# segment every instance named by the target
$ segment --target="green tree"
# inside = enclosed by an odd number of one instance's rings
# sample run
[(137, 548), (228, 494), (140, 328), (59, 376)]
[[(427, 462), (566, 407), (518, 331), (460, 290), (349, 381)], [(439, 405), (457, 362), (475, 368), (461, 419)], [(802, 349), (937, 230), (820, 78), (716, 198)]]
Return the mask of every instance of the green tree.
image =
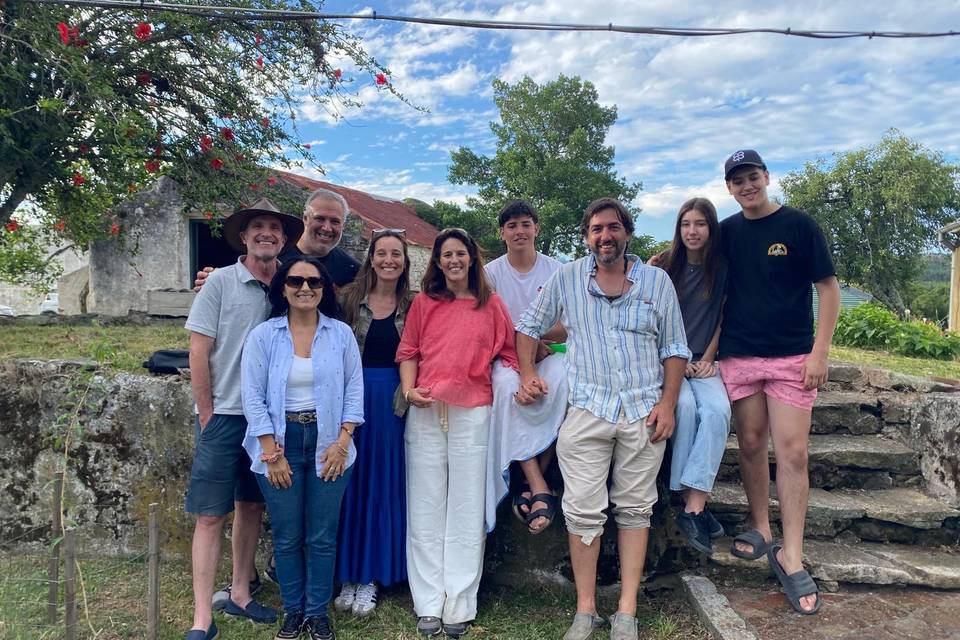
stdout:
[[(267, 166), (289, 167), (296, 158), (315, 166), (307, 145), (300, 144), (295, 121), (296, 110), (302, 101), (313, 100), (335, 114), (341, 106), (356, 105), (355, 86), (364, 81), (397, 95), (384, 70), (364, 52), (358, 41), (337, 25), (322, 21), (255, 20), (226, 14), (214, 17), (197, 13), (81, 8), (9, 1), (0, 6), (0, 220), (0, 278), (38, 285), (49, 281), (52, 269), (41, 248), (71, 241), (84, 248), (93, 238), (123, 234), (126, 224), (109, 211), (156, 176), (167, 174), (180, 183), (186, 203), (216, 219), (220, 210), (254, 200), (275, 182)], [(217, 4), (259, 10), (293, 9), (318, 11), (322, 3), (308, 0), (224, 0)], [(355, 70), (349, 75), (339, 70), (339, 64)]]
[(606, 135), (618, 116), (616, 107), (601, 107), (594, 85), (579, 78), (562, 76), (541, 86), (528, 77), (512, 85), (500, 80), (493, 80), (494, 100), (500, 113), (500, 122), (490, 122), (490, 128), (496, 138), (496, 151), (493, 157), (483, 156), (464, 146), (453, 153), (448, 179), (455, 184), (469, 184), (478, 186), (478, 195), (467, 199), (469, 213), (476, 218), (495, 221), (497, 211), (505, 201), (514, 198), (526, 198), (538, 211), (541, 222), (541, 248), (546, 253), (559, 254), (581, 252), (579, 222), (586, 205), (597, 197), (608, 196), (620, 199), (636, 214), (640, 212), (631, 204), (641, 188), (641, 183), (629, 183), (615, 173), (614, 148), (605, 143)]
[(937, 229), (956, 218), (960, 209), (960, 167), (949, 163), (941, 155), (891, 129), (878, 144), (864, 149), (834, 155), (831, 163), (821, 159), (806, 164), (802, 170), (788, 174), (781, 182), (787, 204), (809, 212), (822, 226), (829, 242), (840, 279), (863, 287), (890, 308), (902, 314), (909, 286), (921, 272), (923, 254), (934, 246)]

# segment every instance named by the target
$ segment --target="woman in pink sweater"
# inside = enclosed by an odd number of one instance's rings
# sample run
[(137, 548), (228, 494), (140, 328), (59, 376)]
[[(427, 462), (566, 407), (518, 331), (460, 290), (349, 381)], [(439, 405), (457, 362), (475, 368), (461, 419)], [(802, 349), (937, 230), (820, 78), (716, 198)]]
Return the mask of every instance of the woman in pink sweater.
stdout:
[(484, 495), (487, 440), (492, 399), (491, 373), (493, 360), (499, 356), (506, 365), (517, 369), (514, 330), (507, 307), (488, 285), (476, 242), (462, 229), (443, 229), (434, 242), (431, 260), (422, 281), (422, 290), (411, 303), (396, 359), (400, 366), (401, 387), (410, 405), (405, 434), (407, 480), (407, 554), (408, 578), (418, 622), (418, 632), (428, 637), (444, 631), (449, 637), (460, 638), (475, 617), (485, 538), (484, 517)]

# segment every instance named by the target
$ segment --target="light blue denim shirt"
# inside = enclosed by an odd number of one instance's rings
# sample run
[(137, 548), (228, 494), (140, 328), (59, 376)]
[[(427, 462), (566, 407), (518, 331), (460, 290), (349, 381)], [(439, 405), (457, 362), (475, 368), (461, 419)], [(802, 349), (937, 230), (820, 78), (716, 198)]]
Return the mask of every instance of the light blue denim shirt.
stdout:
[[(285, 436), (285, 408), (287, 382), (294, 355), (294, 347), (287, 316), (267, 320), (250, 331), (245, 343), (241, 363), (241, 378), (243, 409), (248, 425), (243, 445), (252, 460), (251, 471), (265, 475), (267, 465), (260, 460), (262, 452), (258, 436), (274, 434), (278, 443), (283, 445)], [(318, 476), (322, 467), (319, 457), (338, 437), (342, 423), (351, 422), (359, 424), (363, 422), (363, 384), (361, 358), (357, 344), (350, 326), (321, 314), (311, 348), (318, 431), (316, 468)], [(346, 465), (352, 465), (356, 457), (356, 449), (351, 439)]]
[(615, 300), (607, 299), (595, 280), (596, 266), (593, 255), (565, 264), (547, 280), (536, 300), (521, 317), (516, 327), (517, 331), (536, 339), (559, 320), (568, 332), (566, 362), (569, 391), (569, 403), (609, 422), (616, 422), (622, 409), (629, 423), (638, 421), (647, 416), (661, 397), (663, 381), (662, 361), (670, 357), (690, 358), (677, 296), (672, 282), (663, 270), (645, 265), (635, 256), (627, 256), (635, 262), (626, 275), (631, 285)]

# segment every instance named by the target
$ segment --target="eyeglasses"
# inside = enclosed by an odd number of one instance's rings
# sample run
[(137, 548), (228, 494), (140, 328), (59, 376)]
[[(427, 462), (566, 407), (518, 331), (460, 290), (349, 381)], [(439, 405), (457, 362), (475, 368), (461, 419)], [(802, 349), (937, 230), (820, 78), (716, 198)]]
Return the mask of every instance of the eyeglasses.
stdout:
[(397, 235), (401, 237), (401, 238), (405, 238), (405, 229), (399, 228), (381, 228), (373, 231), (371, 236), (371, 240), (375, 240), (385, 235)]
[(311, 290), (318, 290), (323, 288), (323, 282), (322, 278), (314, 276), (310, 277), (297, 276), (293, 275), (288, 275), (285, 280), (286, 286), (296, 289), (301, 289), (305, 282)]

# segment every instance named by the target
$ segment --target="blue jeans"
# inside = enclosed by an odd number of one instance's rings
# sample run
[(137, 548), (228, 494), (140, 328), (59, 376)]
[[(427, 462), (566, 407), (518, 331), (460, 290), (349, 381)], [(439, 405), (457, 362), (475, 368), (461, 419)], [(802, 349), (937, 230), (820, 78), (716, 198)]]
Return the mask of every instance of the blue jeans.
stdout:
[(730, 404), (720, 376), (715, 375), (709, 378), (685, 378), (680, 389), (676, 411), (676, 428), (671, 438), (672, 448), (670, 479), (670, 490), (677, 491), (690, 488), (707, 492), (711, 491), (724, 452), (726, 439), (729, 433), (731, 413)]
[(303, 612), (306, 617), (327, 615), (332, 592), (341, 501), (353, 467), (335, 481), (325, 481), (318, 477), (316, 461), (317, 427), (315, 422), (304, 425), (287, 421), (284, 454), (292, 470), (292, 486), (286, 489), (278, 489), (272, 486), (264, 475), (257, 474), (257, 479), (264, 496), (272, 528), (277, 575), (284, 609), (288, 613)]

